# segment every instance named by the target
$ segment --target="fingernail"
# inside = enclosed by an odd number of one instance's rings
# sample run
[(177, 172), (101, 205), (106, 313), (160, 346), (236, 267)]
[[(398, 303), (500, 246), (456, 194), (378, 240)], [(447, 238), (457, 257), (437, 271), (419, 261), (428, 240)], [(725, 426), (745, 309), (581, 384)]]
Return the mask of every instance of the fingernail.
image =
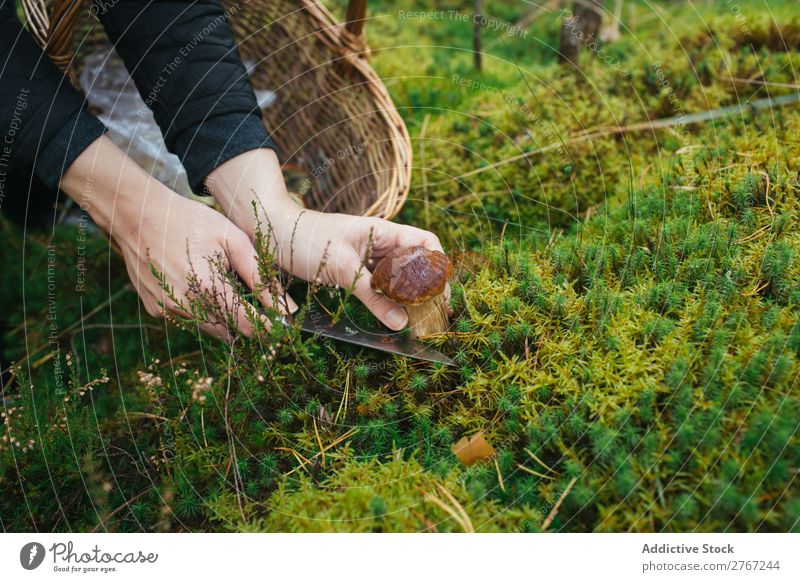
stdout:
[(392, 329), (396, 330), (400, 330), (406, 325), (408, 317), (406, 311), (402, 308), (396, 307), (391, 309), (386, 313), (385, 320), (386, 324)]
[(281, 313), (285, 315), (296, 312), (298, 308), (296, 304), (289, 296), (281, 296), (277, 297), (277, 310)]
[(259, 328), (258, 333), (259, 337), (265, 336), (269, 331), (271, 327), (271, 323), (269, 319), (263, 316), (260, 316), (260, 320), (264, 326), (263, 329)]

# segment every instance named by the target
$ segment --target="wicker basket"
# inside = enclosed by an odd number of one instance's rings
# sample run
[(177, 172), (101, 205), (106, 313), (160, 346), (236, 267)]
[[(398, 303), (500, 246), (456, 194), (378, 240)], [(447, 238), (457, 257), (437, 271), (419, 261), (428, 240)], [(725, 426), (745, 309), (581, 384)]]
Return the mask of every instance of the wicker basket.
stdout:
[[(408, 194), (412, 157), (409, 135), (383, 84), (368, 62), (369, 51), (364, 41), (363, 28), (367, 0), (349, 0), (346, 25), (339, 24), (321, 2), (309, 0), (253, 0), (243, 3), (224, 0), (243, 61), (254, 63), (250, 79), (255, 90), (272, 90), (276, 95), (275, 103), (264, 110), (265, 124), (278, 145), (284, 165), (299, 167), (306, 177), (303, 201), (308, 207), (326, 211), (391, 218), (398, 212)], [(32, 34), (60, 67), (73, 73), (81, 59), (75, 57), (75, 29), (80, 30), (81, 50), (103, 40), (102, 29), (89, 15), (89, 5), (79, 0), (22, 0)], [(43, 2), (53, 6), (51, 10), (45, 10)]]

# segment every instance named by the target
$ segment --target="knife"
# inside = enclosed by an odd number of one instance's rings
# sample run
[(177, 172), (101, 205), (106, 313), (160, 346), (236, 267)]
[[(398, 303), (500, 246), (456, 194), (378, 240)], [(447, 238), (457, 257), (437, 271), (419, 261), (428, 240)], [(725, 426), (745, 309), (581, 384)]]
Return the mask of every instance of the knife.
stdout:
[[(402, 336), (396, 333), (388, 333), (378, 330), (368, 330), (344, 321), (334, 322), (328, 314), (316, 309), (308, 310), (300, 327), (305, 332), (388, 353), (425, 361), (444, 364), (450, 366), (456, 365), (452, 359), (422, 343)], [(282, 317), (281, 322), (285, 325), (290, 326), (294, 323), (290, 318)]]

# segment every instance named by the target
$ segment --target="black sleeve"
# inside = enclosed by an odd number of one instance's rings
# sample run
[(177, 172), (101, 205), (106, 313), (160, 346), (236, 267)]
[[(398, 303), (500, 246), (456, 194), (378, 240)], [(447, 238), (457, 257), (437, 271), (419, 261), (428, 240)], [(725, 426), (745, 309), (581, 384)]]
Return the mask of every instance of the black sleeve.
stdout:
[(104, 133), (105, 128), (101, 122), (84, 109), (84, 99), (61, 72), (46, 56), (18, 20), (12, 0), (0, 0), (0, 141), (0, 206), (4, 195), (5, 178), (15, 172), (33, 172), (46, 184), (52, 188), (57, 186), (61, 176), (86, 147)]
[(212, 170), (234, 156), (249, 150), (262, 147), (274, 147), (263, 125), (260, 110), (234, 42), (228, 23), (228, 14), (217, 0), (128, 0), (112, 3), (95, 0), (93, 8), (124, 62), (145, 102), (152, 110), (164, 137), (167, 148), (180, 158), (188, 175), (190, 186), (199, 194), (203, 189), (203, 181)]

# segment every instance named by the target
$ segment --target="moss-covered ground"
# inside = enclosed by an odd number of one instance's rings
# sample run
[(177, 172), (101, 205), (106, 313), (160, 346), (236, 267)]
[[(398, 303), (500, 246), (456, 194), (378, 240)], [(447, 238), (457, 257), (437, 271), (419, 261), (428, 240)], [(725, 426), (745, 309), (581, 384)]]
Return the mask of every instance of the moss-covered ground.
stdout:
[[(456, 367), (439, 366), (311, 339), (275, 326), (271, 345), (243, 339), (233, 349), (147, 317), (129, 286), (122, 262), (101, 238), (76, 236), (75, 226), (23, 237), (5, 221), (0, 300), (6, 325), (3, 368), (16, 361), (14, 373), (5, 374), (0, 450), (0, 524), (4, 530), (202, 531), (797, 531), (800, 527), (800, 108), (797, 104), (754, 111), (749, 103), (796, 93), (800, 24), (793, 2), (743, 0), (733, 3), (625, 2), (621, 40), (582, 52), (579, 70), (555, 62), (560, 18), (553, 2), (531, 16), (532, 3), (492, 3), (487, 9), (497, 22), (531, 21), (523, 35), (485, 30), (483, 73), (475, 72), (470, 51), (471, 25), (446, 11), (469, 13), (471, 3), (373, 3), (368, 31), (374, 59), (411, 131), (416, 161), (411, 195), (398, 220), (435, 230), (459, 266), (452, 290), (453, 331), (430, 342), (458, 362)], [(496, 457), (466, 469), (450, 451), (456, 439), (479, 432), (495, 446)], [(641, 130), (636, 123), (740, 104), (740, 112), (715, 121)], [(348, 301), (348, 316), (368, 320), (360, 307)], [(408, 15), (414, 11), (441, 10), (446, 16)], [(633, 124), (631, 131), (603, 131)]]

